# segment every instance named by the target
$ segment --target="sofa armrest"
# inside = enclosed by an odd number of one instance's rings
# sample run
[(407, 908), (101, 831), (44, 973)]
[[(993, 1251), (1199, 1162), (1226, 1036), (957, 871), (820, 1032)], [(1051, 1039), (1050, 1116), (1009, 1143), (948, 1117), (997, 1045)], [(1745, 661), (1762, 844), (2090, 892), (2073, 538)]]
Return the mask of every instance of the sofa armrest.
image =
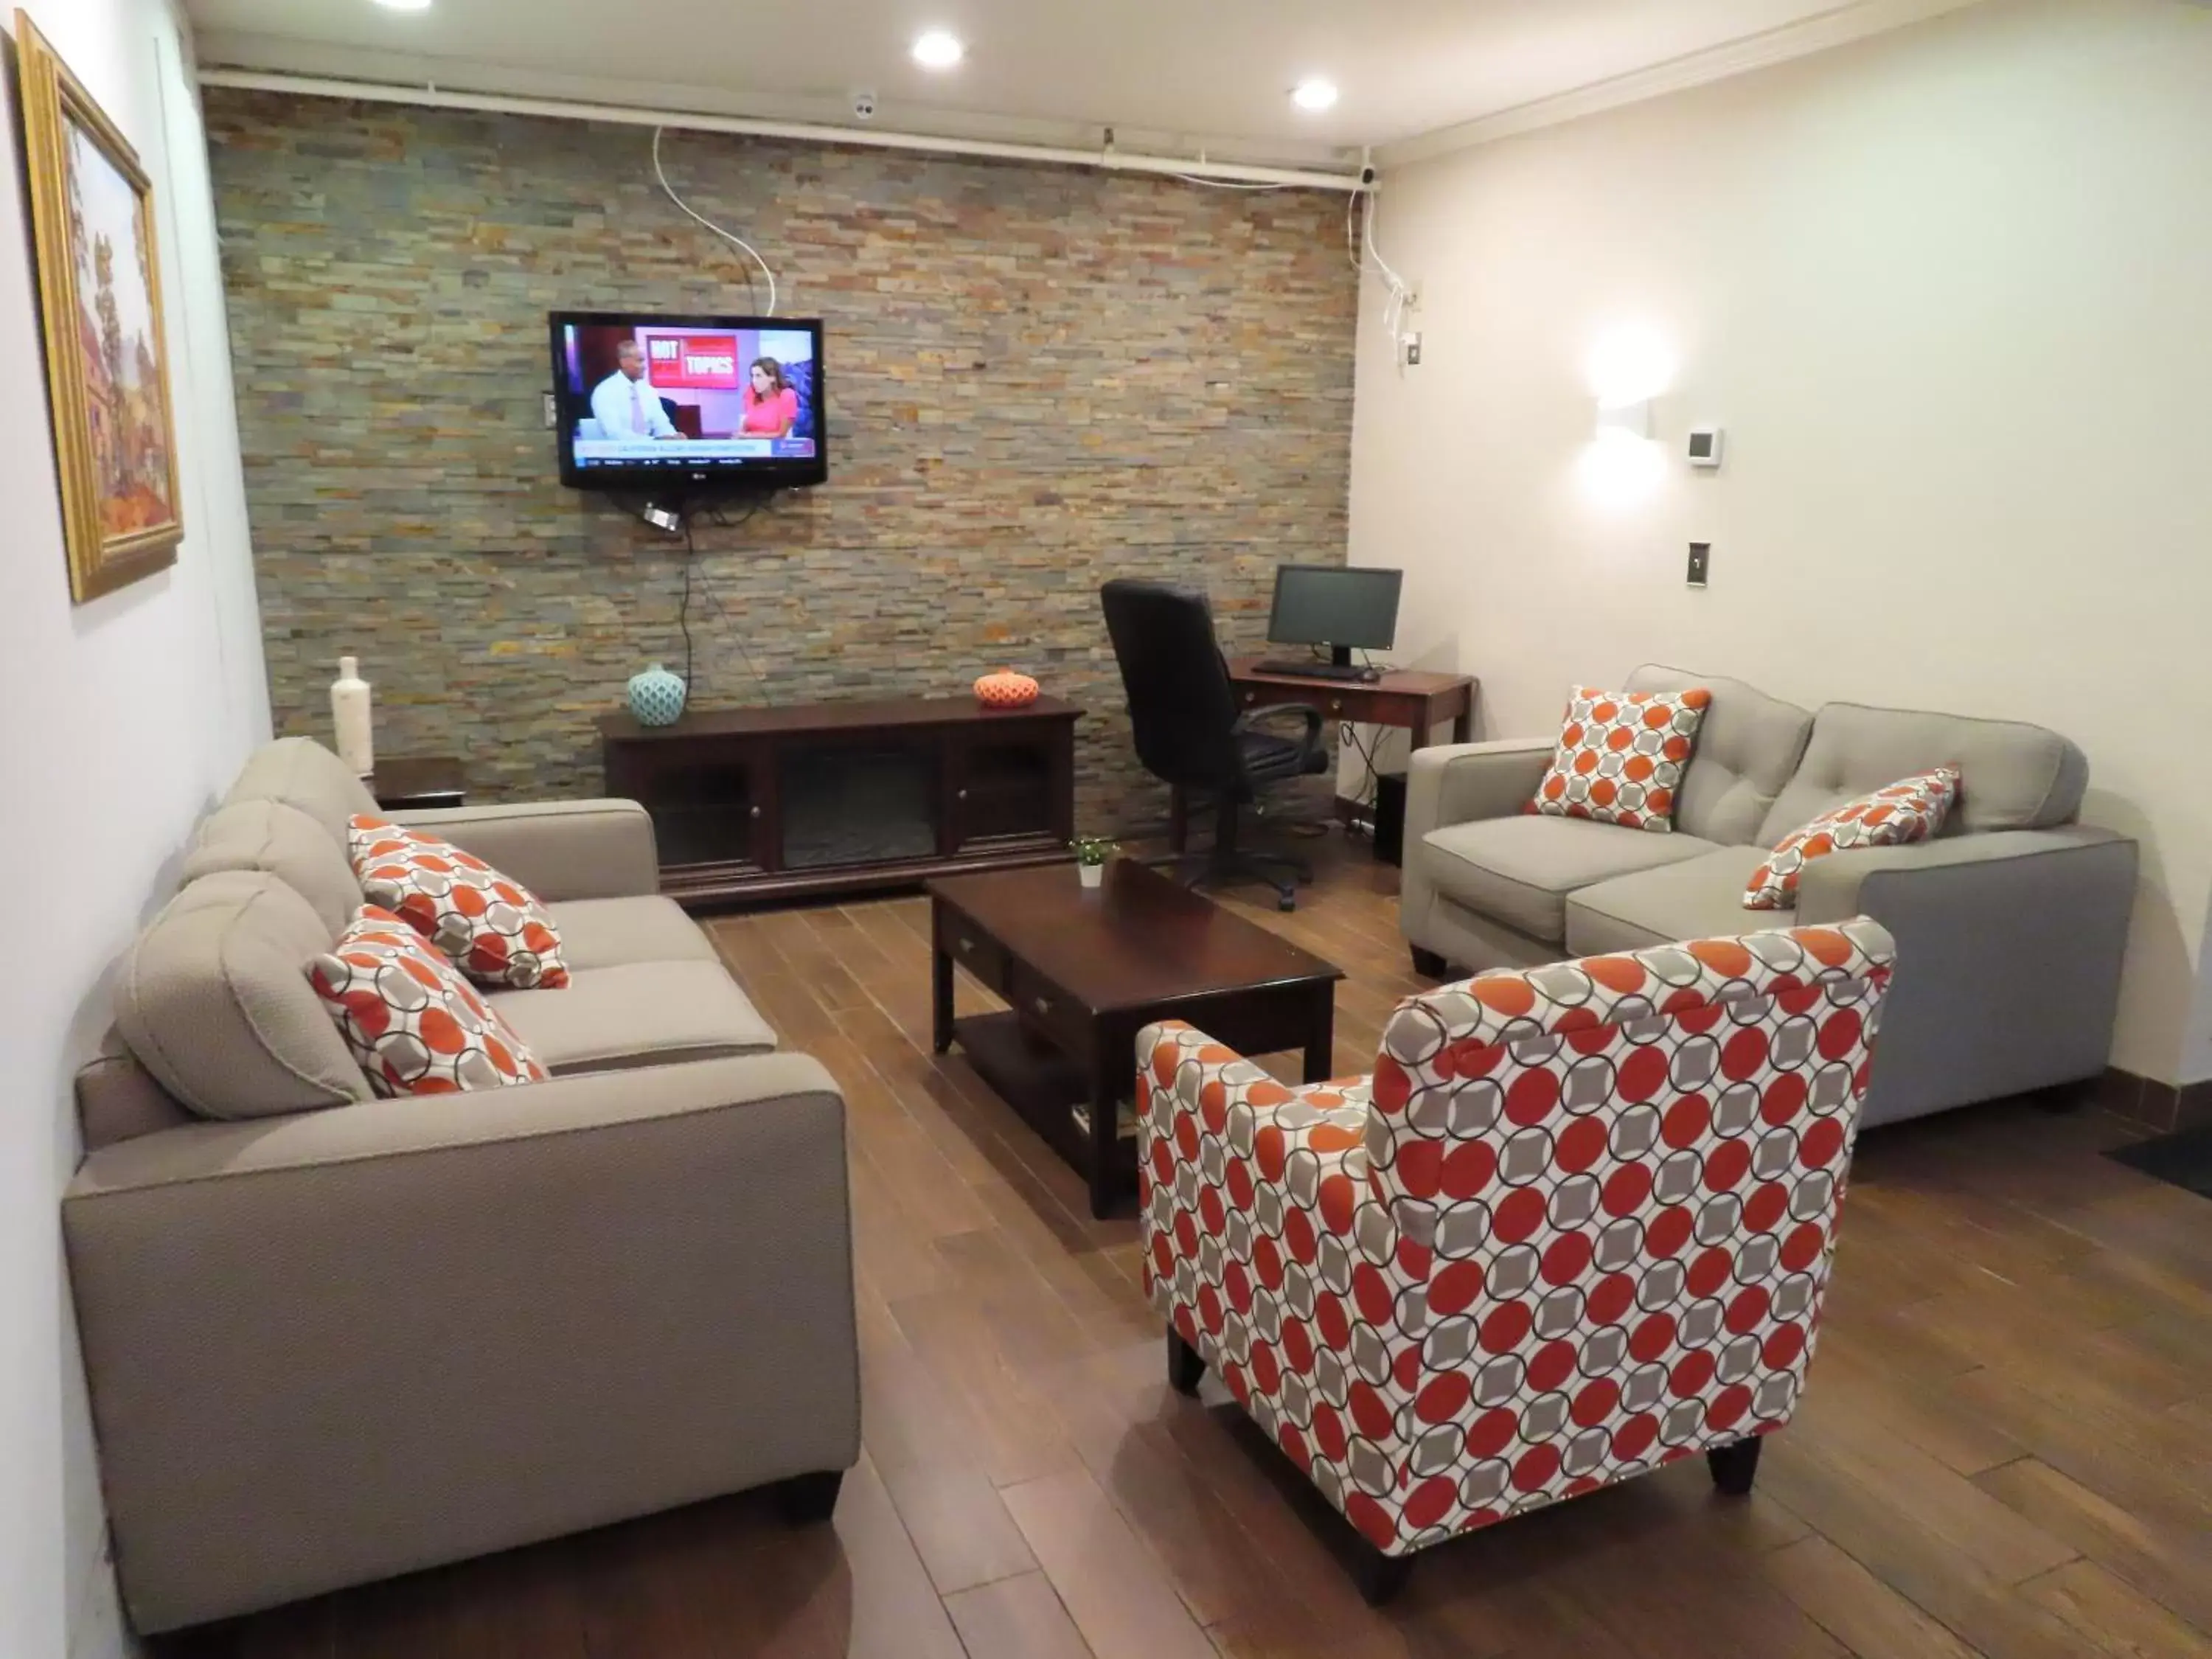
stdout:
[(2137, 846), (2130, 838), (2078, 823), (2053, 829), (1972, 833), (1909, 846), (1850, 851), (1811, 860), (1800, 875), (1797, 920), (1806, 925), (1856, 913), (1873, 917), (1897, 939), (1899, 966), (1871, 1077), (1865, 1121), (1875, 1124), (2097, 1076), (2107, 1064), (2136, 884)]
[(1520, 811), (1534, 796), (1557, 745), (1553, 738), (1500, 740), (1423, 748), (1412, 752), (1408, 778), (1405, 839), (1409, 846), (1436, 829), (1463, 822), (1504, 817)]
[(654, 895), (659, 891), (658, 854), (652, 820), (642, 805), (633, 800), (605, 799), (410, 811), (393, 814), (394, 822), (440, 835), (499, 869), (548, 902)]
[(1796, 919), (1799, 925), (1825, 924), (1863, 913), (1896, 930), (1887, 915), (1926, 907), (1929, 896), (1960, 882), (1972, 882), (1977, 893), (2001, 886), (2022, 902), (2049, 897), (2052, 890), (2086, 880), (2132, 894), (2136, 844), (2128, 837), (2094, 826), (2074, 824), (2053, 828), (1967, 834), (1905, 845), (1852, 850), (1814, 859), (1803, 866), (1798, 886)]
[(1401, 931), (1414, 945), (1416, 963), (1425, 972), (1436, 971), (1436, 963), (1425, 962), (1425, 954), (1480, 967), (1517, 958), (1512, 948), (1472, 951), (1463, 928), (1473, 919), (1462, 911), (1446, 916), (1449, 905), (1430, 877), (1434, 850), (1423, 846), (1424, 837), (1447, 825), (1516, 815), (1533, 799), (1557, 745), (1552, 738), (1503, 740), (1421, 748), (1411, 755), (1403, 833), (1399, 914)]
[(823, 1067), (805, 1056), (775, 1054), (583, 1076), (467, 1097), (386, 1100), (259, 1122), (198, 1123), (118, 1143), (88, 1158), (64, 1199), (64, 1224), (124, 1596), (137, 1628), (157, 1632), (599, 1525), (804, 1473), (844, 1468), (858, 1455), (858, 1403), (842, 1099)]

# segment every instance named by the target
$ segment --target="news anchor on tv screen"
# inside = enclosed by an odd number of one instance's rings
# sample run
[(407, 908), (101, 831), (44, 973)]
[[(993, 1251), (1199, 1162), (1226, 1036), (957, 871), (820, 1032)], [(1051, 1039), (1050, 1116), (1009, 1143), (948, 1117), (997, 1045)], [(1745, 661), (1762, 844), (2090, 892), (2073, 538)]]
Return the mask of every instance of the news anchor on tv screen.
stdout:
[(602, 380), (592, 392), (590, 400), (593, 417), (599, 421), (602, 434), (609, 438), (674, 439), (681, 435), (646, 378), (645, 353), (633, 338), (623, 341), (617, 349), (617, 370)]
[(797, 392), (785, 383), (781, 365), (775, 358), (764, 356), (753, 361), (744, 393), (741, 430), (748, 434), (781, 437), (790, 434), (799, 412)]

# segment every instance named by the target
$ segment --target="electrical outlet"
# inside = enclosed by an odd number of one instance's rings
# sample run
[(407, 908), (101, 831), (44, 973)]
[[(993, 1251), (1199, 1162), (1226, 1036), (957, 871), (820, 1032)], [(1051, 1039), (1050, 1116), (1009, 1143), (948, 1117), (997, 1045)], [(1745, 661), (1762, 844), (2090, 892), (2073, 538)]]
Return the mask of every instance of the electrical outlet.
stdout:
[(1703, 588), (1708, 586), (1711, 550), (1711, 544), (1703, 542), (1689, 543), (1686, 580), (1690, 586)]
[(550, 392), (543, 395), (543, 422), (546, 429), (554, 429), (558, 424), (557, 406), (556, 394)]
[(1419, 367), (1422, 361), (1422, 336), (1417, 332), (1409, 332), (1401, 337), (1405, 364), (1408, 367)]

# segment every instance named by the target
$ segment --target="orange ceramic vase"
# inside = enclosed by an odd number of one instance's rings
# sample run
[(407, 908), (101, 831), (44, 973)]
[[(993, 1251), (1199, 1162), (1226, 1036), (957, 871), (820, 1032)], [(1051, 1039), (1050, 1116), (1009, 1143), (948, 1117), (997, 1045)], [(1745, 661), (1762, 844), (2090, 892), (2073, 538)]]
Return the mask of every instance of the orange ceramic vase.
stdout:
[(974, 691), (979, 701), (988, 708), (1011, 708), (1024, 707), (1035, 702), (1039, 695), (1038, 683), (1032, 678), (1008, 668), (983, 675), (974, 683)]

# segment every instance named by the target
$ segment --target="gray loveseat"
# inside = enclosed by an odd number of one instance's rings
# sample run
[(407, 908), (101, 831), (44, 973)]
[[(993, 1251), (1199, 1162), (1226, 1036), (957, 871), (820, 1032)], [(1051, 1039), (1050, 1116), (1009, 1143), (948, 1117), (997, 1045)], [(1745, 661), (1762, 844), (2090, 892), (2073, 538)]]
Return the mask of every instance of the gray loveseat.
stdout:
[(362, 902), (343, 848), (347, 817), (375, 804), (325, 749), (292, 738), (260, 750), (197, 836), (179, 892), (141, 934), (115, 975), (118, 1044), (77, 1079), (87, 1155), (63, 1202), (64, 1231), (123, 1600), (137, 1629), (156, 1632), (772, 1482), (797, 1515), (825, 1515), (860, 1441), (842, 1098), (817, 1061), (785, 1054), (694, 922), (660, 896), (651, 822), (633, 802), (595, 801), (397, 814), (473, 850), (540, 894), (564, 938), (574, 983), (490, 999), (555, 1073), (550, 1082), (464, 1096), (376, 1099), (304, 975)]
[[(1899, 959), (1864, 1117), (1878, 1123), (2100, 1075), (2106, 1062), (2137, 865), (2132, 840), (2076, 822), (2088, 769), (2080, 749), (2057, 733), (2029, 725), (1836, 702), (1812, 714), (1731, 679), (1647, 665), (1628, 678), (1628, 691), (1709, 687), (1713, 696), (1680, 787), (1672, 835), (1523, 812), (1549, 763), (1556, 736), (1418, 750), (1408, 782), (1401, 927), (1423, 972), (1528, 965), (1683, 939), (1869, 915), (1896, 938)], [(1824, 811), (1921, 769), (1954, 761), (1962, 767), (1961, 798), (1942, 834), (1923, 844), (1832, 854), (1804, 867), (1796, 912), (1745, 910), (1746, 883), (1774, 842)]]

